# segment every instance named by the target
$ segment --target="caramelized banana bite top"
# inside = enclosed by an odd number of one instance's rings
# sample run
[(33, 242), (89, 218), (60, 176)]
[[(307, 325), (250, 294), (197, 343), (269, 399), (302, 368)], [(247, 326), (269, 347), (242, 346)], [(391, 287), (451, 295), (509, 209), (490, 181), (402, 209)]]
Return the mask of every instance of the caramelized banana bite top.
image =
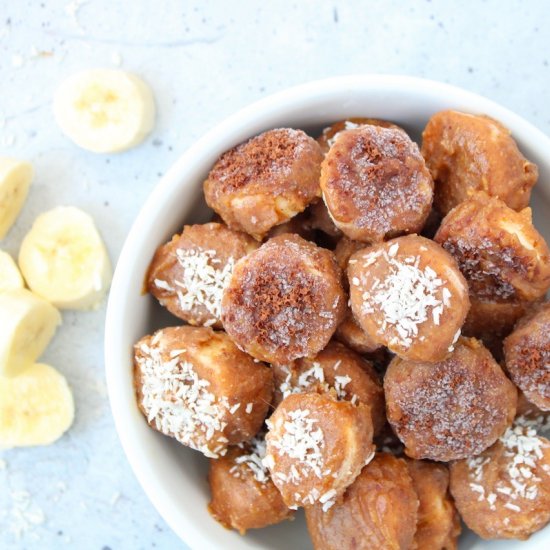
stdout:
[(433, 184), (432, 179), (416, 144), (400, 129), (366, 125), (356, 129), (340, 132), (322, 164), (321, 185), (324, 200), (336, 226), (351, 239), (366, 242), (378, 242), (390, 237), (406, 233), (420, 232), (425, 222), (432, 206)]
[(512, 421), (515, 415), (517, 402), (517, 391), (486, 348), (478, 340), (461, 338), (456, 344), (454, 352), (446, 359), (437, 363), (419, 362), (394, 358), (385, 375), (384, 384), (388, 420), (398, 436), (405, 445), (405, 453), (412, 458), (433, 460), (446, 462), (478, 454), (494, 443)]
[(550, 411), (550, 301), (539, 306), (519, 321), (515, 329), (504, 341), (504, 348), (506, 369), (512, 380), (523, 392), (526, 398), (543, 411)]
[(530, 208), (516, 212), (499, 199), (490, 197), (484, 193), (477, 193), (451, 211), (444, 219), (434, 239), (454, 257), (468, 282), (471, 295), (480, 300), (506, 302), (527, 300), (531, 301), (542, 297), (550, 287), (550, 251), (544, 239), (532, 224)]
[(260, 241), (272, 227), (285, 222), (304, 210), (316, 198), (320, 196), (319, 180), (321, 163), (323, 154), (317, 142), (302, 131), (286, 128), (281, 128), (264, 132), (224, 153), (211, 170), (204, 184), (204, 191), (207, 204), (217, 212), (232, 229), (244, 231)]
[(341, 284), (342, 274), (331, 252), (321, 248), (295, 235), (282, 235), (269, 240), (256, 251), (237, 263), (230, 281), (224, 292), (222, 303), (222, 320), (227, 333), (241, 348), (254, 357), (271, 363), (286, 364), (296, 359), (314, 355), (326, 346), (344, 315), (346, 304), (346, 297)]

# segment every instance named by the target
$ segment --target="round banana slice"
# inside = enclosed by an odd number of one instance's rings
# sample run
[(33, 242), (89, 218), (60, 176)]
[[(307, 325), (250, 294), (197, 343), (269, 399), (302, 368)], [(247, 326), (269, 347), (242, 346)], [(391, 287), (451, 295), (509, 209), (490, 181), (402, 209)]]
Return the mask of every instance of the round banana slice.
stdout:
[(47, 346), (54, 334), (57, 326), (61, 324), (61, 317), (57, 309), (48, 302), (25, 289), (17, 289), (0, 293), (0, 376), (15, 376), (19, 374), (35, 362)]
[(155, 104), (153, 94), (149, 86), (137, 76), (120, 70), (102, 69), (93, 69), (74, 74), (64, 81), (55, 93), (54, 102), (54, 116), (64, 134), (82, 148), (98, 153), (112, 153), (126, 150), (141, 143), (153, 128), (155, 117)]
[(26, 199), (33, 176), (33, 168), (28, 162), (6, 157), (0, 157), (0, 240), (5, 236), (15, 221)]
[(10, 254), (4, 251), (0, 250), (0, 293), (6, 291), (24, 288), (24, 281), (19, 269)]
[(80, 209), (73, 207), (57, 207), (37, 217), (32, 227), (23, 240), (19, 254), (19, 266), (30, 289), (60, 309), (92, 309), (97, 308), (109, 286), (112, 275), (111, 264), (103, 242), (91, 217)]
[(45, 364), (35, 363), (19, 376), (12, 378), (0, 378), (0, 447), (7, 448), (51, 444), (62, 436), (72, 424), (74, 417), (74, 403), (73, 396), (65, 378), (55, 369)]

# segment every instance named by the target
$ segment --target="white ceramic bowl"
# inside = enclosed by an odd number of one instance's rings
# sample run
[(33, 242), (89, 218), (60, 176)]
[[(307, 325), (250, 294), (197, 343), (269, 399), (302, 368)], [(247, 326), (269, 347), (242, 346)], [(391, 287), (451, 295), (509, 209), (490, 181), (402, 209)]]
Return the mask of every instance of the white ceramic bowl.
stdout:
[[(164, 313), (151, 297), (142, 295), (144, 276), (155, 249), (186, 223), (206, 221), (208, 214), (202, 196), (202, 180), (222, 152), (256, 134), (275, 127), (295, 127), (315, 132), (328, 123), (351, 116), (375, 117), (395, 121), (417, 138), (429, 117), (439, 110), (451, 108), (476, 114), (483, 113), (498, 119), (510, 129), (526, 157), (538, 164), (541, 178), (532, 199), (538, 229), (550, 240), (550, 139), (517, 115), (485, 98), (449, 85), (410, 77), (378, 75), (363, 75), (333, 78), (296, 87), (268, 97), (238, 112), (210, 131), (184, 154), (159, 182), (142, 209), (129, 234), (119, 260), (111, 290), (106, 321), (105, 352), (108, 389), (115, 423), (128, 459), (139, 481), (157, 510), (177, 534), (193, 549), (306, 549), (311, 547), (302, 518), (262, 530), (252, 531), (245, 537), (224, 529), (209, 516), (206, 507), (209, 495), (206, 479), (207, 461), (197, 452), (189, 450), (149, 428), (136, 406), (132, 376), (132, 346), (140, 337), (160, 327), (179, 324), (178, 320)], [(525, 542), (482, 542), (470, 533), (461, 538), (460, 548), (537, 549), (550, 547), (550, 527)]]

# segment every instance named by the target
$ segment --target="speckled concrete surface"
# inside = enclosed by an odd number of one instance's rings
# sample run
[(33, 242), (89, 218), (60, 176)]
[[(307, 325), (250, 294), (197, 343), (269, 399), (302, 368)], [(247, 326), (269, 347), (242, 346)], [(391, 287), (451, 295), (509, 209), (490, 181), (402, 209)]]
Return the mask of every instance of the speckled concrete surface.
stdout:
[[(550, 79), (548, 40), (550, 17), (546, 1), (465, 1), (454, 11), (451, 2), (350, 1), (248, 2), (204, 1), (196, 2), (131, 0), (45, 1), (0, 0), (0, 154), (25, 157), (35, 164), (36, 176), (31, 195), (14, 229), (0, 245), (14, 254), (37, 213), (59, 204), (73, 204), (84, 208), (94, 216), (115, 261), (134, 216), (156, 181), (186, 147), (210, 127), (245, 104), (290, 85), (330, 75), (371, 72), (398, 73), (429, 77), (456, 84), (493, 98), (527, 118), (544, 131), (550, 132), (550, 105), (546, 98)], [(129, 469), (115, 433), (105, 390), (102, 351), (104, 309), (91, 313), (64, 313), (64, 324), (44, 358), (66, 375), (74, 390), (77, 404), (76, 422), (68, 435), (51, 447), (5, 451), (0, 453), (0, 548), (37, 548), (122, 549), (183, 547), (149, 503)], [(141, 147), (117, 156), (94, 155), (78, 149), (64, 138), (54, 124), (51, 112), (51, 97), (58, 81), (77, 70), (94, 66), (120, 67), (137, 72), (152, 84), (160, 111), (154, 133)]]

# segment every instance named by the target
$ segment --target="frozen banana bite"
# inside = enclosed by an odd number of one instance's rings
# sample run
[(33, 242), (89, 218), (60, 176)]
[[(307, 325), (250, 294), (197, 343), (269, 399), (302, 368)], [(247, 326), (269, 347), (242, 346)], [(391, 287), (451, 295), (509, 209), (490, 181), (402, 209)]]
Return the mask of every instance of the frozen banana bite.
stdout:
[(326, 346), (344, 315), (346, 304), (346, 297), (341, 284), (342, 274), (331, 252), (295, 235), (285, 234), (269, 240), (258, 249), (237, 263), (222, 298), (222, 320), (225, 330), (239, 347), (257, 359), (278, 364), (287, 364), (299, 358), (313, 356)]
[(392, 427), (405, 446), (405, 453), (412, 458), (447, 462), (464, 458), (478, 454), (494, 443), (512, 421), (515, 415), (517, 402), (517, 391), (487, 349), (478, 340), (462, 338), (455, 344), (455, 349), (449, 357), (442, 361), (433, 363), (405, 360), (396, 357), (390, 364), (384, 378), (384, 385), (387, 417)]
[(320, 504), (306, 509), (306, 519), (308, 528), (315, 550), (341, 550), (345, 549), (364, 550), (396, 550), (412, 548), (417, 522), (419, 502), (405, 461), (386, 453), (377, 453), (373, 460), (363, 470), (346, 492), (342, 500), (326, 512)]
[(321, 169), (321, 187), (324, 201), (335, 224), (350, 239), (370, 243), (407, 233), (419, 232), (424, 225), (432, 206), (433, 182), (417, 146), (402, 129), (366, 125), (355, 129), (340, 132), (326, 156)]
[(468, 287), (453, 258), (433, 241), (414, 235), (402, 237), (358, 251), (350, 259), (348, 269), (348, 279), (350, 283), (350, 301), (354, 317), (360, 326), (375, 343), (386, 346), (393, 352), (404, 358), (421, 361), (440, 361), (452, 351), (469, 308)]
[(208, 477), (211, 493), (211, 500), (208, 508), (212, 516), (225, 527), (234, 529), (244, 535), (247, 530), (260, 528), (279, 523), (286, 519), (290, 519), (293, 513), (285, 504), (280, 493), (273, 483), (267, 467), (262, 464), (262, 460), (265, 456), (265, 440), (261, 433), (250, 441), (229, 448), (226, 456), (216, 459), (211, 459)]
[(270, 471), (273, 480), (288, 507), (311, 506), (317, 503), (326, 511), (338, 501), (346, 489), (360, 473), (362, 468), (372, 459), (374, 452), (372, 440), (373, 432), (370, 410), (367, 405), (359, 404), (355, 405), (348, 401), (337, 401), (332, 395), (313, 393), (296, 393), (285, 398), (267, 422), (268, 430), (266, 437), (267, 449), (264, 463)]
[(225, 333), (202, 327), (178, 326), (163, 329), (141, 339), (134, 347), (134, 380), (139, 408), (153, 428), (212, 458), (217, 458), (225, 454), (228, 446), (247, 441), (259, 431), (267, 414), (273, 390), (272, 371), (265, 365), (255, 361), (237, 348)]
[(349, 401), (353, 404), (362, 403), (370, 406), (375, 436), (385, 424), (385, 409), (383, 388), (378, 376), (371, 363), (339, 342), (331, 341), (327, 347), (312, 358), (302, 358), (287, 366), (274, 366), (273, 370), (275, 382), (274, 404), (278, 405), (283, 399), (294, 393), (319, 392), (332, 393), (337, 399)]
[(521, 390), (527, 399), (544, 411), (550, 411), (550, 302), (546, 302), (537, 307), (520, 321), (512, 333), (504, 340), (504, 349), (506, 370), (512, 380)]
[(234, 231), (219, 222), (185, 226), (181, 235), (176, 235), (167, 243), (158, 248), (150, 265), (146, 282), (148, 291), (175, 316), (193, 325), (211, 326), (221, 329), (221, 300), (223, 291), (231, 276), (235, 262), (260, 246), (253, 238), (241, 232)]
[(319, 186), (320, 168), (323, 154), (317, 142), (302, 131), (288, 128), (281, 128), (267, 131), (243, 143), (224, 153), (214, 165), (204, 183), (204, 192), (207, 204), (219, 214), (228, 226), (233, 229), (246, 232), (260, 241), (272, 227), (287, 221), (302, 211), (321, 194)]
[(511, 208), (518, 211), (528, 206), (531, 190), (538, 178), (538, 168), (522, 155), (508, 129), (498, 122), (484, 115), (473, 115), (451, 110), (437, 113), (430, 119), (423, 133), (422, 152), (435, 183), (435, 204), (442, 214), (446, 214), (453, 208), (468, 198), (474, 191), (483, 191), (502, 200)]
[(477, 193), (452, 210), (444, 219), (434, 239), (454, 257), (468, 282), (471, 295), (479, 300), (504, 302), (519, 301), (531, 301), (542, 297), (550, 287), (550, 251), (544, 239), (532, 224), (531, 212), (529, 208), (516, 212), (499, 199), (490, 197), (484, 193)]
[(469, 457), (451, 464), (450, 468), (451, 472), (450, 485), (452, 494), (461, 517), (469, 528), (484, 539), (515, 539), (526, 540), (530, 535), (546, 526), (550, 520), (550, 443), (546, 438), (538, 436), (534, 428), (520, 418), (510, 426), (494, 445), (477, 456)]
[(456, 550), (458, 537), (461, 531), (460, 518), (452, 498), (449, 492), (449, 471), (446, 465), (416, 460), (406, 460), (407, 465), (419, 503), (417, 528), (414, 537), (413, 547), (417, 550)]
[(372, 118), (352, 117), (348, 119), (336, 122), (329, 126), (324, 128), (321, 135), (317, 139), (322, 151), (326, 154), (332, 146), (340, 133), (343, 131), (355, 129), (366, 125), (381, 126), (379, 127), (400, 129), (398, 126), (388, 121)]

